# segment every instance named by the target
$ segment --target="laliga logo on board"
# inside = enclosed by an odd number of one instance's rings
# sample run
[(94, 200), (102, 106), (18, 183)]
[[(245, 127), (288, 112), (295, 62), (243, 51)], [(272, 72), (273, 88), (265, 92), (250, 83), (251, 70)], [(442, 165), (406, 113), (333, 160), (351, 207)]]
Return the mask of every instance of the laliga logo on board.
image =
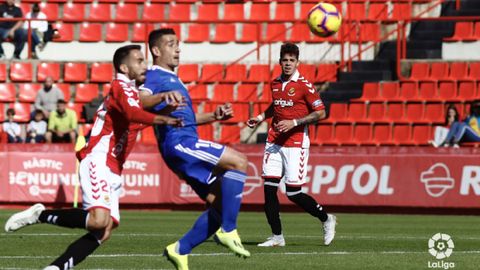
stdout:
[(454, 245), (453, 241), (450, 235), (443, 233), (437, 233), (431, 237), (428, 242), (428, 250), (431, 255), (441, 261), (428, 262), (428, 268), (436, 268), (447, 269), (456, 267), (454, 262), (443, 261), (443, 259), (449, 258), (453, 254)]
[(448, 168), (445, 164), (441, 163), (437, 163), (432, 166), (426, 171), (422, 172), (420, 181), (425, 184), (426, 191), (430, 196), (435, 197), (439, 197), (443, 195), (446, 191), (453, 188), (455, 182), (453, 178), (451, 177), (450, 172)]

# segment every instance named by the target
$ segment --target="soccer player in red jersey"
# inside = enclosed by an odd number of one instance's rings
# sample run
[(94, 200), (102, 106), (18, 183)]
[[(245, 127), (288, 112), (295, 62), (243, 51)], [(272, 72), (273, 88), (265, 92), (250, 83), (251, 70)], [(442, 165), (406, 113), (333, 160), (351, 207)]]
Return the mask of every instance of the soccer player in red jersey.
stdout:
[[(46, 223), (64, 227), (88, 229), (88, 233), (73, 242), (61, 256), (44, 269), (50, 270), (71, 269), (82, 261), (104, 242), (109, 239), (112, 230), (118, 226), (120, 221), (119, 206), (119, 197), (122, 184), (121, 174), (124, 163), (135, 143), (138, 132), (148, 125), (159, 124), (181, 126), (182, 120), (161, 115), (156, 115), (143, 110), (140, 102), (137, 84), (144, 82), (147, 67), (139, 45), (127, 45), (116, 50), (113, 60), (114, 66), (117, 74), (107, 98), (97, 111), (89, 142), (77, 153), (77, 157), (80, 161), (79, 170), (79, 176), (82, 189), (84, 209), (56, 209), (46, 210), (42, 204), (36, 204), (28, 209), (11, 216), (4, 227), (7, 232), (15, 231), (25, 226), (38, 223)], [(158, 95), (159, 101), (169, 100), (171, 106), (182, 105), (182, 96), (176, 92), (169, 92)]]
[(279, 213), (279, 204), (277, 192), (280, 181), (283, 177), (286, 186), (286, 193), (288, 198), (307, 212), (318, 219), (323, 223), (324, 235), (324, 244), (329, 245), (335, 236), (336, 216), (326, 213), (322, 206), (315, 201), (311, 196), (302, 192), (302, 186), (305, 182), (309, 152), (308, 124), (314, 124), (326, 116), (324, 105), (314, 86), (302, 76), (297, 69), (299, 62), (299, 49), (295, 44), (287, 43), (281, 46), (280, 58), (279, 62), (282, 69), (282, 74), (271, 82), (272, 103), (265, 112), (247, 121), (247, 125), (252, 128), (267, 118), (273, 117), (272, 125), (269, 129), (263, 162), (264, 193), (265, 199), (264, 210), (273, 235), (264, 242), (257, 245), (264, 247), (281, 246), (285, 245)]

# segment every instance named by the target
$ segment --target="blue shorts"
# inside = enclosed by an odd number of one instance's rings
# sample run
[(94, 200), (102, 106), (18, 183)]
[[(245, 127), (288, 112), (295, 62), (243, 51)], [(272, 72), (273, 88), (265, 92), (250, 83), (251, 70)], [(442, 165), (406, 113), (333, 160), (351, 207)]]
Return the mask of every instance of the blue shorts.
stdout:
[[(213, 170), (219, 162), (220, 158), (225, 150), (225, 146), (209, 141), (199, 139), (192, 137), (188, 137), (175, 144), (165, 144), (162, 148), (162, 155), (169, 168), (173, 171), (180, 177), (187, 181), (192, 187), (196, 186), (195, 182), (207, 186), (212, 183), (215, 179), (212, 175)], [(200, 191), (194, 190), (198, 193)]]

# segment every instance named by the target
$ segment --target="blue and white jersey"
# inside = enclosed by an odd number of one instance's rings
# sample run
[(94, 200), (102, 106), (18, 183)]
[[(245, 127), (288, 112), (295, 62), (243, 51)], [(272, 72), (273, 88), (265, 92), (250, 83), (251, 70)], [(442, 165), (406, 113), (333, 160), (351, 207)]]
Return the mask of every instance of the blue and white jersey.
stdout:
[[(152, 95), (175, 90), (181, 93), (181, 95), (185, 97), (186, 106), (176, 110), (169, 114), (170, 116), (183, 119), (184, 127), (174, 127), (167, 125), (156, 125), (155, 128), (158, 144), (161, 148), (165, 147), (164, 143), (172, 145), (186, 137), (198, 138), (195, 114), (193, 110), (191, 98), (186, 87), (176, 74), (172, 71), (166, 69), (156, 65), (155, 65), (147, 70), (145, 83), (139, 90), (150, 92)], [(166, 106), (165, 101), (152, 109), (153, 112), (158, 112)]]

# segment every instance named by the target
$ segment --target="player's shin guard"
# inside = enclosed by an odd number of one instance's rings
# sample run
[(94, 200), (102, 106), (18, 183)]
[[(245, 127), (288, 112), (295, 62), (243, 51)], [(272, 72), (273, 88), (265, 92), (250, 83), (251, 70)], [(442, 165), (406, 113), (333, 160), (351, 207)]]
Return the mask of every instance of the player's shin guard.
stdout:
[(222, 228), (224, 232), (230, 232), (237, 228), (237, 219), (241, 204), (242, 196), (243, 189), (246, 177), (246, 173), (234, 170), (230, 170), (224, 173), (221, 187), (222, 191)]
[(88, 256), (94, 252), (96, 248), (98, 248), (100, 244), (99, 240), (93, 235), (90, 233), (88, 233), (83, 236), (71, 244), (64, 253), (53, 262), (49, 265), (54, 265), (58, 267), (63, 270), (70, 269), (77, 265), (81, 262)]
[(198, 218), (191, 229), (179, 240), (179, 246), (178, 253), (181, 255), (189, 254), (193, 248), (197, 246), (206, 240), (216, 232), (220, 226), (221, 222), (221, 218), (218, 212), (214, 208), (210, 208), (202, 213)]
[(81, 209), (71, 208), (73, 209), (60, 209), (44, 210), (40, 215), (38, 220), (42, 223), (47, 223), (64, 227), (75, 228), (81, 228), (85, 229), (87, 221), (88, 211)]
[(327, 213), (323, 209), (323, 207), (319, 204), (310, 196), (306, 194), (301, 191), (301, 187), (295, 187), (287, 186), (286, 189), (288, 198), (297, 205), (313, 216), (319, 218), (324, 223), (328, 218)]
[(279, 213), (280, 210), (278, 197), (277, 192), (280, 180), (281, 179), (269, 178), (265, 178), (264, 183), (264, 201), (265, 199), (264, 208), (265, 214), (268, 222), (274, 235), (282, 235), (282, 228)]

